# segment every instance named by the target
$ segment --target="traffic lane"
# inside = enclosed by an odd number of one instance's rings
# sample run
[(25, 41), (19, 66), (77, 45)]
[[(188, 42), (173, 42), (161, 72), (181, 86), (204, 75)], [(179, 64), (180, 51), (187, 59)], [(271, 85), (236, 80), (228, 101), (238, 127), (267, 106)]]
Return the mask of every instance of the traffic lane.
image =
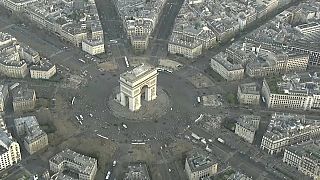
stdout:
[(168, 0), (165, 4), (160, 15), (156, 30), (154, 37), (157, 37), (157, 39), (168, 39), (168, 38), (171, 33), (175, 20), (176, 17), (183, 3), (183, 0), (175, 1), (177, 0)]
[(38, 35), (35, 34), (29, 31), (27, 31), (15, 25), (10, 28), (7, 29), (3, 32), (6, 32), (17, 38), (18, 41), (30, 46), (32, 48), (39, 52), (41, 54), (46, 56), (50, 56), (50, 55), (55, 53), (59, 51), (63, 47), (60, 47), (60, 48), (53, 44), (47, 41), (45, 41)]
[[(225, 161), (229, 162), (231, 166), (237, 167), (241, 169), (251, 176), (257, 178), (264, 172), (266, 173), (267, 172), (264, 166), (260, 163), (258, 163), (252, 160), (246, 155), (245, 155), (233, 150), (227, 146), (223, 144), (216, 141), (211, 142), (213, 143), (208, 143), (210, 148), (214, 151), (212, 152), (219, 152), (215, 155), (222, 157)], [(200, 129), (194, 128), (194, 127), (189, 131), (194, 131), (197, 135), (203, 137), (207, 139), (212, 137), (212, 135)], [(277, 178), (272, 174), (268, 173), (268, 176), (275, 178)], [(241, 162), (240, 164), (238, 163)]]
[(248, 175), (253, 177), (254, 179), (258, 179), (262, 175), (267, 177), (271, 179), (278, 179), (278, 177), (273, 174), (268, 172), (263, 164), (254, 162), (250, 159), (248, 159), (245, 155), (238, 153), (237, 153), (228, 161), (230, 164), (230, 165), (238, 168), (242, 170), (248, 174)]
[(110, 39), (115, 39), (119, 38), (123, 36), (122, 21), (117, 12), (117, 9), (114, 4), (111, 0), (97, 0), (96, 2), (97, 8), (100, 18), (101, 23), (106, 36), (105, 40)]
[(119, 57), (123, 56), (122, 55), (120, 50), (118, 49), (120, 49), (118, 44), (117, 43), (115, 44), (110, 44), (110, 49), (112, 53), (112, 56), (116, 58)]

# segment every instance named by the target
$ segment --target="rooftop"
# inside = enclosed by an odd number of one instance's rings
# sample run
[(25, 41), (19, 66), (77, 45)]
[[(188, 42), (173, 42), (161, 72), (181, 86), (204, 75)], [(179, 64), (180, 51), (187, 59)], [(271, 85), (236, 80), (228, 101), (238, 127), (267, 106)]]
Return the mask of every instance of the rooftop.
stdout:
[(88, 38), (92, 36), (96, 31), (102, 31), (101, 24), (98, 14), (95, 2), (94, 1), (78, 0), (72, 0), (64, 1), (55, 0), (51, 1), (38, 1), (26, 7), (26, 11), (31, 14), (35, 14), (45, 19), (49, 22), (58, 26), (66, 33), (72, 36), (81, 34), (88, 33)]
[(257, 84), (253, 82), (254, 83), (248, 83), (242, 84), (239, 86), (241, 91), (241, 93), (247, 94), (251, 94), (258, 95), (261, 93), (257, 90)]
[(193, 172), (194, 172), (206, 169), (212, 166), (217, 163), (217, 162), (213, 160), (213, 158), (208, 155), (196, 152), (194, 153), (193, 153), (187, 157), (187, 163), (188, 163), (192, 173)]
[(317, 74), (316, 72), (312, 74), (309, 74), (309, 77), (308, 77), (302, 81), (302, 77), (301, 74), (291, 74), (283, 75), (282, 77), (282, 81), (278, 82), (277, 83), (278, 86), (282, 93), (287, 94), (294, 94), (307, 95), (320, 94), (320, 86), (319, 88), (320, 83), (320, 79)]
[(47, 71), (54, 67), (55, 65), (50, 62), (51, 61), (45, 60), (45, 61), (41, 61), (40, 64), (32, 65), (30, 68), (30, 70)]
[(252, 131), (256, 131), (259, 127), (259, 125), (261, 118), (260, 116), (252, 115), (241, 115), (238, 120), (237, 123), (242, 126)]
[(120, 77), (127, 81), (132, 82), (136, 81), (137, 80), (138, 80), (145, 75), (150, 74), (148, 73), (152, 73), (157, 70), (152, 66), (147, 64), (143, 64), (139, 66), (134, 68), (133, 70), (126, 72), (121, 74)]
[(130, 163), (128, 167), (128, 172), (125, 173), (125, 175), (124, 180), (149, 180), (151, 179), (148, 172), (147, 165), (144, 163)]
[(292, 152), (293, 152), (301, 157), (302, 156), (308, 157), (317, 162), (320, 163), (320, 142), (318, 141), (311, 140), (309, 141), (300, 143), (300, 144), (290, 146), (286, 149), (288, 150)]
[(14, 90), (12, 94), (13, 98), (13, 102), (25, 101), (32, 100), (34, 96), (35, 92), (33, 89), (29, 89), (25, 87), (19, 86), (21, 87), (18, 87)]
[(271, 119), (266, 132), (264, 136), (269, 138), (275, 141), (278, 140), (285, 138), (291, 138), (301, 133), (312, 129), (316, 129), (320, 127), (320, 120), (306, 119), (304, 115), (278, 113), (274, 113)]
[(2, 100), (6, 100), (4, 99), (7, 98), (8, 94), (8, 85), (5, 85), (1, 84), (0, 87), (0, 101)]
[(10, 146), (14, 141), (12, 138), (11, 134), (8, 133), (0, 129), (0, 147), (2, 147), (2, 151), (0, 153), (2, 154), (4, 152), (8, 151), (8, 150)]
[[(73, 168), (72, 170), (77, 172), (78, 173), (84, 174), (88, 175), (91, 174), (94, 169), (97, 165), (97, 160), (94, 158), (80, 154), (69, 149), (65, 149), (51, 158), (49, 161), (56, 164), (60, 164), (66, 162), (66, 163), (69, 162), (77, 164), (77, 165), (76, 169)], [(65, 166), (63, 167), (68, 168), (68, 166)]]
[(241, 64), (234, 64), (229, 61), (228, 60), (227, 54), (226, 54), (222, 52), (219, 53), (211, 59), (217, 62), (221, 65), (226, 69), (229, 71), (244, 69), (243, 68)]
[(14, 119), (14, 122), (15, 126), (19, 125), (23, 125), (26, 133), (25, 140), (26, 142), (31, 143), (37, 140), (45, 135), (46, 135), (46, 133), (40, 129), (39, 123), (38, 122), (35, 116), (26, 116), (28, 117), (23, 117)]

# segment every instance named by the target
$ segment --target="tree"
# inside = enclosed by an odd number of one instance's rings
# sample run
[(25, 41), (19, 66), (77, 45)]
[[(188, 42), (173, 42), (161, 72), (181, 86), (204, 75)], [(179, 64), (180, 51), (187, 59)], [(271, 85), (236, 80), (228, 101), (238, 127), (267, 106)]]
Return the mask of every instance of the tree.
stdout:
[(228, 93), (226, 98), (228, 103), (232, 104), (236, 104), (236, 98), (234, 94), (232, 93)]

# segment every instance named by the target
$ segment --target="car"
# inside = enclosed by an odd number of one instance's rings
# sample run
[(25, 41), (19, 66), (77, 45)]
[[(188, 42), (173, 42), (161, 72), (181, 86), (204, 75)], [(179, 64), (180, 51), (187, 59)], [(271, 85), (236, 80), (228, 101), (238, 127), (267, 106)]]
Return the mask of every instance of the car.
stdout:
[(122, 125), (126, 130), (128, 128), (126, 124), (122, 123)]
[(112, 172), (108, 171), (106, 176), (105, 179), (105, 180), (109, 180), (111, 173)]
[(113, 167), (115, 167), (117, 163), (118, 162), (114, 160), (113, 163)]

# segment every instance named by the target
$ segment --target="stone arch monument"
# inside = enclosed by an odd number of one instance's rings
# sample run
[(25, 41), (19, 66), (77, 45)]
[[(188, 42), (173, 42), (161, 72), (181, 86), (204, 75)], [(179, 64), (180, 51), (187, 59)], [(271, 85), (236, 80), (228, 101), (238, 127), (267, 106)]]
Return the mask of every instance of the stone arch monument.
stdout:
[(132, 111), (136, 111), (140, 109), (141, 105), (141, 100), (142, 98), (147, 101), (151, 101), (157, 98), (157, 79), (158, 73), (156, 69), (150, 65), (146, 64), (143, 64), (139, 66), (130, 71), (121, 74), (120, 77), (120, 94), (117, 96), (121, 99), (119, 100), (121, 105), (126, 106)]

